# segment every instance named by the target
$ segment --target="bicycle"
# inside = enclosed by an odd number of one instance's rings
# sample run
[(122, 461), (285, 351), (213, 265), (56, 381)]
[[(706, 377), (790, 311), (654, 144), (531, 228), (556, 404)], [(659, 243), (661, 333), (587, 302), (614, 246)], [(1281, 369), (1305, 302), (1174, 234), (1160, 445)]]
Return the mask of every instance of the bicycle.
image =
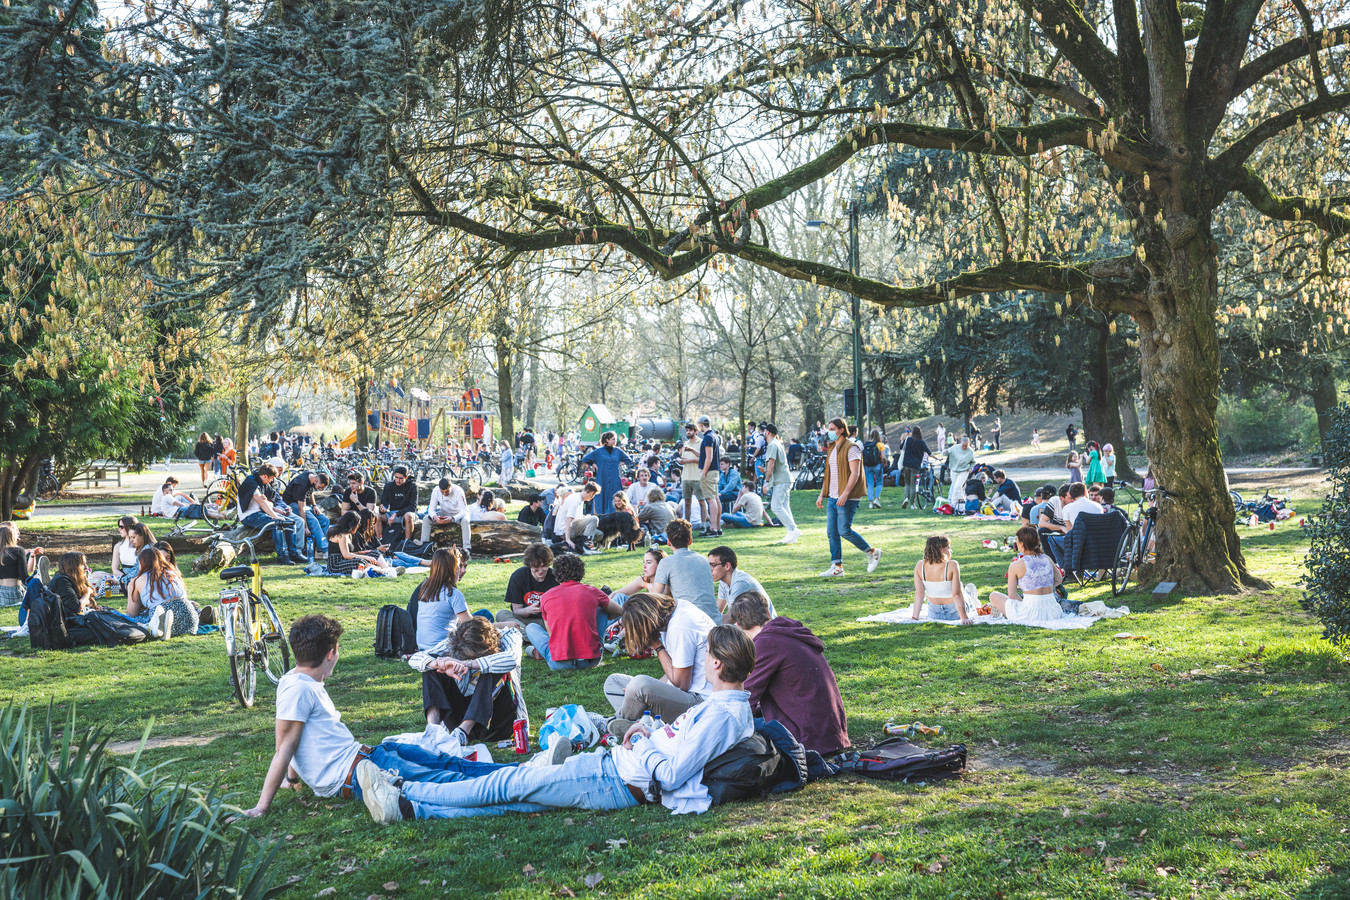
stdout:
[(36, 486), (36, 494), (38, 501), (49, 502), (58, 498), (62, 485), (55, 475), (54, 468), (51, 458), (46, 458), (42, 462)]
[(290, 652), (280, 619), (263, 585), (261, 567), (251, 542), (245, 542), (251, 558), (250, 564), (229, 567), (220, 572), (220, 578), (229, 584), (219, 592), (220, 623), (230, 664), (232, 680), (237, 698), (245, 709), (254, 705), (258, 667), (262, 669), (268, 679), (275, 685), (290, 667)]
[[(1121, 538), (1117, 550), (1117, 565), (1112, 574), (1112, 596), (1119, 596), (1124, 593), (1131, 577), (1137, 568), (1155, 556), (1152, 545), (1161, 501), (1176, 496), (1160, 487), (1138, 493), (1138, 506), (1133, 516), (1129, 518), (1130, 524)], [(1134, 490), (1128, 482), (1118, 482), (1118, 490)]]
[(926, 462), (916, 476), (916, 493), (924, 502), (924, 508), (933, 509), (935, 504), (936, 478), (932, 465)]
[(216, 509), (217, 515), (211, 518), (214, 527), (226, 526), (235, 524), (238, 518), (238, 491), (243, 480), (237, 468), (228, 475), (220, 477), (211, 482), (202, 501), (204, 509)]

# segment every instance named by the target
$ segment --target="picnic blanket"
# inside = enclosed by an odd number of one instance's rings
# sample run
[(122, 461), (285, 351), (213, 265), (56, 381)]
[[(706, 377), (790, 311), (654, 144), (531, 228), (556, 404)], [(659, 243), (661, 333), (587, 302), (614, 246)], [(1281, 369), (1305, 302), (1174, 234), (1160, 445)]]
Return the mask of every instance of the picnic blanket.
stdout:
[[(1115, 610), (1107, 610), (1111, 615), (1075, 615), (1038, 623), (1022, 623), (991, 615), (971, 615), (972, 623), (978, 625), (1021, 625), (1052, 630), (1085, 630), (1104, 618), (1115, 618), (1129, 614), (1128, 606)], [(911, 605), (893, 611), (857, 618), (856, 622), (894, 624), (930, 624), (961, 625), (959, 620), (937, 620), (929, 617), (927, 603), (921, 608), (919, 620), (911, 619)]]

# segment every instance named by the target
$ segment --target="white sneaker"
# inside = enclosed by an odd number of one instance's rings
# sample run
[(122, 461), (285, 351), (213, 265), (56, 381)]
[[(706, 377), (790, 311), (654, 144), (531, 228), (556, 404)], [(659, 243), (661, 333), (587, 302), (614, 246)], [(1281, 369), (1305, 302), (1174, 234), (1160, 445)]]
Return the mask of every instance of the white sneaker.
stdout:
[(555, 734), (548, 748), (537, 753), (523, 765), (532, 768), (545, 768), (562, 764), (572, 753), (573, 748), (570, 740), (566, 740)]
[(877, 568), (879, 564), (881, 556), (881, 549), (875, 548), (868, 553), (868, 560), (867, 569), (868, 573), (874, 572)]
[(834, 564), (830, 568), (823, 572), (819, 573), (819, 577), (839, 577), (845, 574), (842, 565)]
[(799, 537), (799, 532), (789, 530), (783, 538), (775, 543), (784, 545), (795, 544)]
[(173, 610), (166, 605), (160, 605), (154, 610), (146, 627), (151, 639), (158, 640), (166, 640), (171, 636), (174, 618)]
[(401, 820), (402, 816), (399, 807), (401, 792), (387, 775), (368, 759), (364, 759), (358, 762), (355, 773), (362, 792), (362, 798), (374, 821), (380, 824), (392, 824)]

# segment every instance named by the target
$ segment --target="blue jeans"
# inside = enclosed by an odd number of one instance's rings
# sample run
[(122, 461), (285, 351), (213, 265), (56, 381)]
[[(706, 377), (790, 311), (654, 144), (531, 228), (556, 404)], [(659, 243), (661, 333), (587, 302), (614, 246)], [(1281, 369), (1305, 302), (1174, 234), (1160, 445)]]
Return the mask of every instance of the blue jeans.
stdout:
[[(273, 540), (279, 557), (292, 556), (297, 556), (295, 535), (299, 527), (300, 518), (293, 513), (289, 513), (288, 517), (283, 521), (276, 520), (264, 512), (260, 511), (244, 517), (241, 523), (250, 527), (262, 529), (273, 528)], [(283, 507), (276, 507), (280, 512)]]
[[(514, 769), (516, 764), (500, 764), (489, 762), (479, 762), (432, 752), (415, 745), (391, 742), (386, 742), (374, 747), (369, 758), (378, 768), (395, 772), (409, 784), (414, 782), (430, 784), (469, 780), (503, 769)], [(357, 779), (353, 778), (351, 788), (356, 799), (360, 799), (362, 793)]]
[[(955, 603), (936, 603), (929, 601), (927, 606), (930, 619), (940, 621), (951, 621), (958, 620), (960, 616)], [(957, 602), (964, 602), (964, 597), (957, 599)]]
[(408, 567), (423, 566), (429, 566), (429, 560), (423, 559), (400, 551), (396, 551), (391, 554), (398, 564)]
[[(525, 626), (525, 634), (529, 641), (543, 656), (545, 661), (552, 670), (566, 670), (585, 669), (598, 666), (603, 656), (603, 648), (600, 657), (589, 659), (555, 660), (549, 651), (549, 635), (544, 626), (536, 622), (531, 622)], [(602, 642), (608, 628), (609, 618), (602, 608), (597, 611), (597, 634)]]
[[(308, 505), (304, 517), (308, 531), (304, 542), (300, 547), (302, 555), (309, 547), (313, 547), (308, 554), (312, 557), (327, 546), (326, 534), (330, 524), (330, 520), (312, 505)], [(291, 508), (298, 519), (300, 514), (299, 503), (291, 503)]]
[(841, 538), (845, 539), (863, 552), (869, 552), (871, 548), (867, 541), (852, 529), (852, 522), (859, 505), (859, 499), (847, 500), (843, 507), (839, 507), (834, 499), (827, 498), (826, 503), (827, 518), (826, 527), (832, 563), (843, 565)]
[(514, 811), (543, 811), (560, 808), (615, 810), (630, 808), (639, 805), (619, 775), (607, 748), (569, 757), (562, 765), (546, 767), (493, 766), (491, 771), (477, 775), (480, 770), (461, 770), (461, 766), (476, 765), (453, 759), (443, 772), (456, 772), (458, 778), (405, 782), (402, 790), (418, 818), (450, 818), (501, 814)]
[(751, 522), (744, 513), (723, 513), (721, 517), (722, 524), (734, 527), (750, 528), (759, 526), (760, 522)]
[(881, 464), (874, 466), (865, 467), (865, 471), (867, 487), (867, 494), (869, 501), (876, 502), (880, 500), (883, 483), (884, 466)]

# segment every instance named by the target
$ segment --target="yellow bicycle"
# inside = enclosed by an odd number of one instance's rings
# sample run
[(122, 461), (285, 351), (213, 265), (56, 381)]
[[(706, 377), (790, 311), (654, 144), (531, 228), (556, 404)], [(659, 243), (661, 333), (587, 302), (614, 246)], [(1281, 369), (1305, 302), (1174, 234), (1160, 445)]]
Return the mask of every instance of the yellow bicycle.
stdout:
[(260, 668), (275, 686), (290, 667), (289, 649), (281, 621), (263, 585), (261, 567), (251, 544), (246, 542), (252, 560), (250, 564), (230, 567), (220, 571), (220, 578), (228, 584), (219, 594), (220, 621), (231, 669), (231, 678), (237, 698), (243, 707), (250, 708), (254, 705), (257, 673)]

